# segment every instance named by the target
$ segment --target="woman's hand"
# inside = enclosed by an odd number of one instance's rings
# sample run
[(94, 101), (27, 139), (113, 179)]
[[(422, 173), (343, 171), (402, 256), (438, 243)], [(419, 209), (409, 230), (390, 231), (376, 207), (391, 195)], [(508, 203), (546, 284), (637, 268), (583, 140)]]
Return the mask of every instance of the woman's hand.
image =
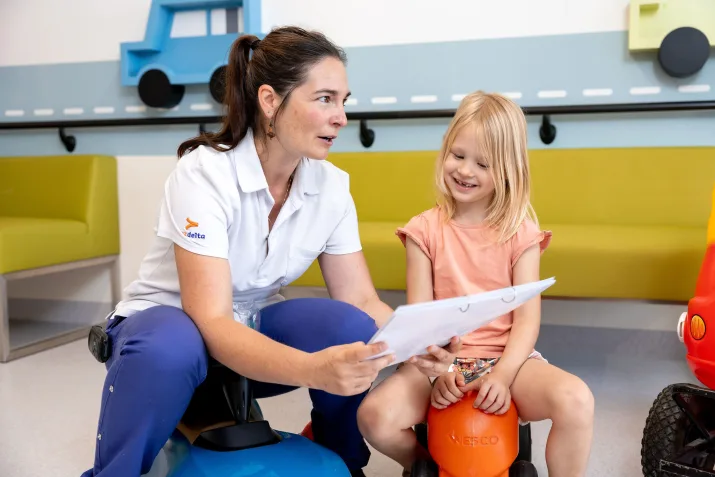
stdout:
[(499, 372), (497, 367), (492, 372), (487, 374), (464, 386), (460, 386), (460, 391), (466, 394), (469, 391), (478, 391), (473, 406), (484, 411), (485, 413), (499, 415), (506, 413), (510, 406), (511, 402), (510, 387), (511, 383), (507, 375)]
[(432, 390), (431, 399), (432, 406), (438, 409), (444, 409), (450, 405), (458, 402), (465, 394), (458, 388), (465, 385), (465, 380), (463, 374), (458, 372), (449, 372), (438, 377), (435, 382)]
[(309, 386), (310, 388), (323, 390), (332, 394), (345, 396), (356, 395), (368, 390), (376, 379), (379, 371), (388, 366), (394, 361), (394, 355), (388, 355), (370, 360), (366, 359), (386, 350), (388, 346), (384, 343), (364, 344), (363, 341), (351, 344), (331, 347), (311, 354), (312, 371)]
[(434, 345), (427, 348), (429, 354), (414, 356), (407, 361), (414, 365), (424, 374), (429, 377), (437, 377), (447, 372), (461, 348), (461, 341), (459, 337), (455, 336), (446, 347), (442, 348)]

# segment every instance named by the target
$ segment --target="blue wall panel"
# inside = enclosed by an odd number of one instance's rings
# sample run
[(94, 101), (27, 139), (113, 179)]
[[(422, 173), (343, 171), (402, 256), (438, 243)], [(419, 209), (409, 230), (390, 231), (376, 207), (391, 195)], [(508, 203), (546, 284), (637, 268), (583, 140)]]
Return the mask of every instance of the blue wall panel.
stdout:
[[(378, 111), (455, 108), (460, 95), (478, 89), (515, 93), (515, 100), (522, 106), (715, 100), (715, 54), (697, 76), (683, 80), (675, 80), (662, 73), (651, 55), (632, 56), (627, 50), (627, 31), (570, 35), (347, 48), (350, 85), (356, 102), (348, 106), (348, 111)], [(220, 114), (221, 108), (212, 101), (206, 85), (189, 86), (181, 104), (171, 112), (142, 107), (134, 87), (121, 87), (118, 61), (0, 68), (0, 122), (171, 116), (200, 116)], [(552, 118), (559, 130), (556, 141), (548, 147), (600, 147), (656, 145), (715, 145), (715, 111), (562, 116)], [(179, 141), (196, 134), (196, 126), (158, 126), (138, 128), (104, 128), (67, 131), (78, 137), (77, 152), (101, 152), (111, 154), (173, 154)], [(376, 142), (370, 150), (413, 150), (438, 148), (447, 120), (370, 121), (377, 134)], [(64, 153), (55, 131), (0, 131), (0, 155)], [(334, 151), (365, 150), (358, 140), (357, 125), (351, 123), (336, 144)], [(529, 117), (531, 147), (545, 147), (538, 138), (539, 117)]]
[[(540, 140), (538, 134), (541, 118), (529, 117), (529, 148), (635, 147), (640, 146), (715, 146), (715, 114), (711, 112), (688, 112), (684, 113), (668, 113), (608, 114), (554, 117), (553, 121), (557, 129), (557, 138), (551, 145), (545, 146)], [(66, 133), (75, 135), (77, 139), (76, 153), (99, 153), (115, 155), (174, 155), (180, 142), (198, 133), (198, 127), (181, 124), (176, 126), (127, 127), (115, 128), (69, 128)], [(357, 122), (352, 122), (342, 131), (333, 148), (332, 152), (359, 151), (389, 151), (434, 150), (438, 149), (447, 124), (447, 119), (431, 120), (369, 121), (369, 126), (375, 130), (376, 136), (373, 146), (367, 150), (359, 142)], [(34, 130), (30, 131), (0, 131), (0, 156), (48, 154), (67, 154), (60, 141), (57, 130)], [(216, 125), (208, 125), (209, 130)]]

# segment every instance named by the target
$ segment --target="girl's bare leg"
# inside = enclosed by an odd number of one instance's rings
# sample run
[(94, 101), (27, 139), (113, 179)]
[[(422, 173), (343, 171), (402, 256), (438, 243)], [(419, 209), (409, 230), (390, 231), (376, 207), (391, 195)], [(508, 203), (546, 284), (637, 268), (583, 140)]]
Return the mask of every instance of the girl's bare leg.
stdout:
[(526, 359), (510, 389), (512, 397), (522, 419), (533, 422), (550, 419), (552, 424), (546, 447), (546, 461), (550, 477), (581, 477), (585, 475), (591, 447), (594, 415), (594, 398), (589, 388), (581, 379), (539, 359)]
[(367, 395), (358, 411), (358, 422), (359, 428), (366, 441), (377, 450), (401, 464), (406, 470), (410, 470), (415, 460), (427, 455), (426, 450), (419, 445), (412, 427), (425, 420), (430, 402), (431, 386), (428, 378), (412, 365), (406, 364), (380, 384)]

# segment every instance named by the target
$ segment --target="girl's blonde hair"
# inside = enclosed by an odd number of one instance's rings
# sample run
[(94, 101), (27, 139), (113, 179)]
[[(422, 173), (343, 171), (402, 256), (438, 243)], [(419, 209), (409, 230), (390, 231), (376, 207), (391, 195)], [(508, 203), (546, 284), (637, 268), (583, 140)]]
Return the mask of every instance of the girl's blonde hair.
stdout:
[(453, 217), (456, 207), (455, 200), (445, 182), (443, 165), (450, 152), (455, 138), (463, 127), (475, 127), (479, 142), (478, 146), (489, 164), (489, 169), (495, 184), (495, 192), (487, 211), (486, 223), (497, 230), (500, 242), (506, 241), (514, 235), (525, 219), (530, 218), (538, 225), (536, 214), (530, 202), (530, 176), (527, 143), (527, 130), (525, 117), (520, 107), (509, 99), (502, 95), (477, 91), (466, 96), (461, 102), (446, 132), (436, 164), (437, 203), (443, 212), (446, 221)]

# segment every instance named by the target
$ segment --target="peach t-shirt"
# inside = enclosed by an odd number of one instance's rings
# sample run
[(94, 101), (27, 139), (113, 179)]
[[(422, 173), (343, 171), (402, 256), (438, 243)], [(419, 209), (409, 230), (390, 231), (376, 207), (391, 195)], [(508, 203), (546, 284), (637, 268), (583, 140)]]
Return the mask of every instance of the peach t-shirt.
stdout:
[[(542, 254), (548, 246), (552, 235), (551, 231), (541, 231), (532, 220), (526, 220), (511, 239), (501, 244), (496, 242), (496, 231), (484, 225), (461, 225), (452, 220), (443, 222), (439, 208), (435, 207), (414, 217), (403, 227), (397, 229), (396, 234), (405, 244), (406, 236), (414, 240), (432, 261), (434, 300), (479, 293), (512, 286), (512, 270), (522, 253), (533, 245), (539, 244)], [(501, 356), (509, 335), (514, 315), (510, 313), (498, 318), (487, 325), (463, 337), (463, 345), (459, 357), (486, 358)]]

